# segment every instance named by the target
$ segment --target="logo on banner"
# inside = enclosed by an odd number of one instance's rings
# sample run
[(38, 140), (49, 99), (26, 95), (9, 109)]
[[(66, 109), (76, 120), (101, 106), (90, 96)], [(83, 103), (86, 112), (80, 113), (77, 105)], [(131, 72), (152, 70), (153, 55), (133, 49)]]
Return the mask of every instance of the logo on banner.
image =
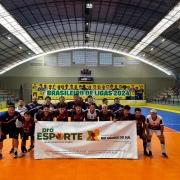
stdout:
[(58, 133), (57, 132), (56, 137), (58, 140), (62, 140), (64, 138), (64, 134), (62, 133)]
[(42, 132), (38, 132), (37, 135), (37, 140), (51, 140), (56, 138), (58, 140), (83, 140), (82, 137), (82, 133), (60, 133), (62, 132), (58, 133), (55, 133), (53, 128), (42, 128)]
[(97, 129), (93, 131), (91, 130), (92, 131), (87, 131), (88, 133), (88, 138), (85, 140), (90, 141), (99, 141), (98, 136), (100, 135), (100, 131), (101, 130)]

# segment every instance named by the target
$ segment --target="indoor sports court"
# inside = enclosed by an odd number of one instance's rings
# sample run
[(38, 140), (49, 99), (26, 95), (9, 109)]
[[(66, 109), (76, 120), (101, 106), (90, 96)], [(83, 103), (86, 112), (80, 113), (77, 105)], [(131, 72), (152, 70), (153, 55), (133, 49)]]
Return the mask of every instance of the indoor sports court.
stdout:
[(0, 166), (1, 170), (0, 180), (17, 180), (21, 179), (34, 180), (48, 179), (55, 180), (120, 180), (138, 179), (155, 180), (180, 180), (180, 156), (180, 61), (180, 0), (158, 0), (154, 1), (136, 0), (131, 1), (117, 0), (17, 0), (0, 0)]

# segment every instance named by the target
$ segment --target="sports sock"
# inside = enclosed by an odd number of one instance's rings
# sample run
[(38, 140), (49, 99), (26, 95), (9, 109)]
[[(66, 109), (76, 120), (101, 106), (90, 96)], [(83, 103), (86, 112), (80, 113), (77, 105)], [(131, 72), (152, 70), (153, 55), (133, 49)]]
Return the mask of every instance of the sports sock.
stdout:
[(149, 151), (153, 151), (152, 150), (151, 142), (147, 142), (147, 147)]
[(167, 152), (165, 150), (165, 144), (161, 144), (161, 149), (162, 153), (163, 153)]

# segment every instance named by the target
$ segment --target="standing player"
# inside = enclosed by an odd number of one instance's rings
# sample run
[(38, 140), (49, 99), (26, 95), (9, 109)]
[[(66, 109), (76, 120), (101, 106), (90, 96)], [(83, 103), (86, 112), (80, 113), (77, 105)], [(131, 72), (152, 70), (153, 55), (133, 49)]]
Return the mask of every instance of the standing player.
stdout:
[(56, 105), (57, 109), (59, 105), (64, 105), (65, 108), (68, 109), (68, 106), (66, 102), (65, 104), (65, 100), (64, 96), (60, 96), (59, 101)]
[(112, 114), (113, 116), (112, 111), (108, 111), (108, 106), (105, 104), (103, 104), (102, 107), (102, 109), (99, 114), (99, 121), (112, 121)]
[(85, 115), (85, 114), (82, 110), (81, 104), (79, 104), (77, 103), (75, 108), (76, 109), (72, 111), (71, 114), (71, 121), (75, 121), (76, 122), (80, 121), (84, 121)]
[(31, 117), (29, 112), (28, 111), (24, 113), (24, 117), (22, 118), (23, 128), (22, 135), (21, 150), (22, 151), (20, 155), (18, 156), (20, 157), (24, 156), (24, 154), (26, 151), (25, 144), (26, 146), (26, 139), (27, 141), (29, 136), (30, 136), (32, 141), (34, 141), (34, 119)]
[(161, 144), (162, 157), (163, 156), (164, 158), (168, 158), (168, 157), (165, 150), (165, 138), (163, 133), (164, 129), (164, 124), (163, 120), (161, 116), (157, 115), (157, 111), (154, 109), (153, 108), (150, 112), (150, 115), (147, 116), (146, 121), (147, 140), (147, 145), (149, 152), (149, 156), (152, 157), (153, 155), (152, 156), (152, 152), (151, 141), (152, 135), (154, 132), (159, 139)]
[[(24, 105), (24, 100), (23, 99), (19, 99), (18, 104), (18, 105), (15, 109), (15, 111), (19, 112), (21, 115), (22, 116), (24, 116), (24, 113), (28, 110)], [(23, 128), (22, 122), (17, 119), (15, 125), (16, 123), (17, 133), (18, 138), (19, 136), (19, 134), (21, 138), (22, 136), (22, 126)], [(9, 153), (13, 153), (14, 152), (13, 141), (12, 139), (12, 147)], [(25, 150), (27, 153), (26, 147)]]
[(123, 108), (124, 106), (120, 104), (120, 102), (119, 98), (116, 97), (114, 100), (114, 104), (113, 105), (109, 105), (109, 107), (108, 108), (113, 111), (114, 114), (116, 115), (122, 112), (123, 112)]
[[(33, 117), (34, 118), (35, 113), (37, 113), (42, 107), (42, 105), (40, 104), (38, 104), (37, 99), (37, 97), (33, 97), (32, 99), (32, 103), (30, 103), (27, 105), (26, 106), (26, 107), (28, 110), (32, 118)], [(34, 140), (31, 140), (31, 144), (28, 150), (29, 151), (33, 149), (34, 147)]]
[(137, 128), (137, 134), (139, 137), (139, 138), (143, 140), (144, 155), (149, 156), (149, 155), (146, 149), (147, 145), (147, 140), (145, 134), (146, 125), (145, 124), (145, 116), (141, 114), (141, 109), (139, 108), (135, 108), (135, 114), (133, 115), (134, 117), (132, 118), (136, 120)]
[(80, 104), (83, 109), (85, 109), (85, 103), (81, 100), (79, 99), (79, 95), (78, 94), (74, 94), (74, 101), (69, 101), (68, 104), (68, 109), (72, 111), (72, 110), (76, 108), (77, 104)]
[(40, 121), (53, 121), (53, 116), (54, 118), (53, 113), (52, 111), (51, 113), (48, 105), (46, 105), (43, 107), (43, 111), (39, 112), (34, 115), (34, 118), (35, 122)]
[(68, 111), (67, 113), (65, 104), (60, 104), (57, 106), (57, 110), (55, 111), (54, 112), (54, 121), (68, 121)]
[(96, 105), (97, 104), (93, 103), (90, 105), (90, 109), (85, 110), (85, 120), (88, 121), (97, 121), (98, 119), (99, 114), (99, 110), (96, 109)]
[(98, 109), (101, 110), (102, 110), (102, 106), (103, 104), (108, 105), (108, 101), (107, 98), (103, 98), (102, 101), (102, 105), (99, 104)]
[(90, 109), (90, 107), (92, 103), (95, 104), (95, 108), (97, 109), (98, 108), (96, 104), (94, 103), (93, 102), (93, 97), (92, 96), (88, 96), (87, 98), (87, 102), (85, 104), (85, 109)]
[(45, 99), (45, 103), (42, 104), (43, 108), (44, 106), (48, 106), (50, 110), (50, 111), (54, 111), (55, 109), (55, 105), (51, 103), (51, 97), (49, 96), (48, 95)]
[(16, 129), (16, 124), (15, 126), (16, 119), (21, 120), (21, 116), (20, 113), (15, 111), (15, 106), (11, 105), (10, 105), (7, 112), (2, 113), (0, 117), (0, 159), (2, 159), (2, 152), (3, 144), (3, 140), (6, 139), (6, 134), (7, 136), (9, 133), (9, 137), (13, 139), (14, 154), (14, 158), (17, 158), (18, 156), (17, 150), (18, 148), (18, 137)]

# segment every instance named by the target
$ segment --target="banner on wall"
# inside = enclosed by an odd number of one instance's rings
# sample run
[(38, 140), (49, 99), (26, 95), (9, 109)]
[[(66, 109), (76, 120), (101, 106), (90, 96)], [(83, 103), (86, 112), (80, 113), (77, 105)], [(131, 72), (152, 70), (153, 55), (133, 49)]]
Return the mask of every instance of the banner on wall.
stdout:
[(135, 121), (130, 121), (112, 122), (42, 122), (44, 121), (36, 123), (35, 131), (35, 140), (34, 159), (61, 158), (117, 158), (136, 159), (138, 158), (137, 149), (137, 144), (136, 125)]
[(145, 90), (144, 84), (94, 84), (92, 85), (86, 84), (39, 84), (32, 84), (32, 96), (35, 96), (39, 98), (37, 99), (43, 99), (47, 96), (49, 96), (54, 100), (59, 99), (60, 96), (64, 96), (67, 99), (73, 99), (73, 94), (78, 94), (84, 99), (88, 98), (87, 97), (87, 96), (92, 95), (94, 99), (100, 99), (100, 100), (104, 98), (111, 99), (115, 99), (113, 98), (118, 97), (121, 99), (143, 99), (144, 93), (144, 88)]

